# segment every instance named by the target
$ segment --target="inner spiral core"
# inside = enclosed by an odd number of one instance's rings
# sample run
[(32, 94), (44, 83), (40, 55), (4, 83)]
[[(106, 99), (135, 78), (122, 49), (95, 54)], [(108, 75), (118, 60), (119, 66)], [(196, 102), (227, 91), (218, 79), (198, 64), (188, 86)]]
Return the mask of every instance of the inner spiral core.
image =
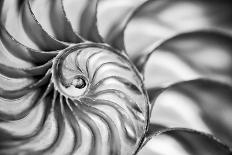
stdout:
[[(61, 51), (53, 60), (52, 69), (52, 82), (54, 85), (54, 89), (60, 94), (60, 102), (70, 108), (74, 115), (69, 115), (71, 120), (72, 116), (76, 118), (75, 125), (80, 123), (79, 128), (76, 132), (81, 138), (77, 139), (77, 143), (79, 143), (85, 148), (81, 154), (100, 154), (104, 155), (109, 154), (122, 154), (126, 155), (133, 154), (140, 144), (145, 133), (148, 121), (148, 104), (146, 95), (142, 84), (142, 80), (133, 65), (123, 53), (105, 44), (84, 42), (84, 43), (77, 44)], [(92, 153), (88, 153), (89, 150), (94, 152)], [(84, 140), (81, 139), (83, 135)]]
[(86, 83), (84, 79), (80, 77), (77, 77), (73, 79), (72, 84), (75, 88), (81, 89), (85, 87), (86, 85)]
[(81, 68), (79, 63), (80, 63), (77, 59), (78, 56), (81, 51), (82, 50), (87, 48), (89, 47), (80, 47), (80, 45), (78, 45), (68, 48), (63, 51), (54, 59), (52, 71), (53, 75), (53, 82), (56, 89), (63, 95), (70, 98), (74, 98), (76, 99), (84, 95), (87, 90), (89, 85), (89, 81), (88, 76)]

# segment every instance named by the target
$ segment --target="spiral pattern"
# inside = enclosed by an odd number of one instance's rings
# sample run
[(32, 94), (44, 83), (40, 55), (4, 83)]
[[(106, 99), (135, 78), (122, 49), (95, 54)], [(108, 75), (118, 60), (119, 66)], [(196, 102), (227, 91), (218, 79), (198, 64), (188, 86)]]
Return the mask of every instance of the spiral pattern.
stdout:
[[(76, 124), (80, 129), (76, 131), (80, 136), (80, 134), (84, 135), (85, 141), (77, 140), (78, 143), (88, 146), (87, 152), (78, 152), (81, 154), (86, 154), (90, 150), (91, 154), (131, 154), (136, 148), (146, 129), (146, 118), (147, 116), (146, 97), (143, 92), (141, 80), (135, 69), (130, 64), (126, 57), (116, 52), (112, 53), (112, 49), (104, 45), (96, 44), (80, 44), (73, 47), (71, 47), (60, 53), (54, 60), (52, 70), (55, 88), (65, 99), (63, 103), (69, 107), (72, 112), (79, 120)], [(87, 135), (93, 133), (93, 138)], [(77, 80), (81, 81), (78, 86)], [(89, 147), (87, 143), (91, 144)]]
[[(142, 88), (142, 82), (133, 66), (131, 65), (126, 57), (118, 53), (111, 51), (109, 47), (100, 44), (86, 43), (75, 45), (60, 52), (54, 59), (52, 69), (48, 69), (47, 73), (37, 82), (26, 87), (16, 90), (2, 90), (1, 95), (3, 98), (0, 104), (4, 105), (1, 109), (1, 118), (4, 119), (0, 126), (3, 133), (4, 140), (1, 140), (1, 145), (8, 149), (0, 151), (14, 154), (19, 151), (25, 151), (29, 154), (41, 153), (56, 154), (111, 154), (132, 154), (137, 148), (146, 128), (147, 113), (147, 100)], [(12, 107), (12, 104), (21, 107), (16, 109)], [(78, 79), (82, 79), (80, 83), (74, 82)], [(69, 147), (58, 147), (66, 144)], [(44, 87), (45, 92), (40, 93)]]
[(232, 87), (232, 45), (232, 19), (231, 2), (226, 0), (205, 1), (185, 0), (172, 1), (134, 0), (0, 0), (0, 155), (47, 155), (123, 155), (184, 154), (193, 155), (197, 154), (224, 155), (231, 154), (232, 150), (231, 130), (232, 104), (231, 99)]
[[(50, 20), (60, 25), (59, 29), (52, 25), (56, 39), (45, 31), (37, 20), (35, 13), (33, 11), (36, 1), (26, 1), (5, 1), (1, 5), (1, 40), (2, 44), (1, 51), (2, 60), (0, 66), (1, 70), (0, 83), (0, 154), (62, 154), (80, 154), (82, 155), (89, 154), (93, 155), (98, 154), (104, 155), (111, 154), (133, 154), (139, 146), (146, 131), (148, 118), (148, 101), (140, 75), (128, 58), (123, 52), (115, 50), (107, 44), (97, 43), (93, 43), (85, 40), (74, 32), (67, 18), (63, 9), (63, 2), (60, 0), (51, 2), (52, 14), (56, 16)], [(22, 29), (18, 33), (10, 34), (7, 28), (9, 23), (12, 24), (11, 17), (19, 19), (17, 27)], [(14, 8), (7, 10), (7, 6), (15, 6), (21, 9)], [(17, 40), (20, 36), (23, 36), (22, 43)], [(27, 45), (31, 45), (34, 49), (28, 47)], [(96, 38), (92, 40), (98, 42)]]

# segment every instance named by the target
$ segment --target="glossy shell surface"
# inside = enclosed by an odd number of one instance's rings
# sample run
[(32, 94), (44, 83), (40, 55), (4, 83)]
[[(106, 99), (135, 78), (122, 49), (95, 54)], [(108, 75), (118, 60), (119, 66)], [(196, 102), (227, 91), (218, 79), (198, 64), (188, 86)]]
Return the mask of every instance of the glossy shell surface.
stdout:
[(232, 2), (227, 0), (202, 1), (190, 0), (167, 1), (144, 0), (0, 0), (0, 155), (155, 155), (197, 155), (227, 155), (232, 153), (232, 127), (231, 123), (232, 113), (232, 34)]
[[(9, 118), (0, 123), (0, 127), (8, 136), (5, 141), (1, 141), (1, 144), (9, 146), (3, 150), (9, 154), (14, 154), (19, 151), (24, 151), (29, 154), (39, 153), (50, 154), (64, 154), (68, 153), (75, 154), (131, 154), (138, 148), (146, 130), (148, 109), (147, 99), (140, 76), (138, 72), (125, 55), (121, 54), (105, 44), (82, 43), (69, 47), (62, 51), (53, 59), (50, 66), (40, 80), (36, 82), (32, 81), (28, 86), (14, 90), (3, 90), (1, 96), (1, 104), (5, 106), (1, 110), (2, 119)], [(21, 106), (11, 111), (13, 105)], [(2, 78), (8, 78), (6, 73)]]

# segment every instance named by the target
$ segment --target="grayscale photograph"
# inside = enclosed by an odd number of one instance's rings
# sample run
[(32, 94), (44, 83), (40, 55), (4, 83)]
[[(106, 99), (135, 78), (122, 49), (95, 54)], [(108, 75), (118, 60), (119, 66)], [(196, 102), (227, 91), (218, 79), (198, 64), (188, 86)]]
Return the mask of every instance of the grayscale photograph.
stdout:
[(232, 155), (232, 0), (0, 0), (0, 155)]

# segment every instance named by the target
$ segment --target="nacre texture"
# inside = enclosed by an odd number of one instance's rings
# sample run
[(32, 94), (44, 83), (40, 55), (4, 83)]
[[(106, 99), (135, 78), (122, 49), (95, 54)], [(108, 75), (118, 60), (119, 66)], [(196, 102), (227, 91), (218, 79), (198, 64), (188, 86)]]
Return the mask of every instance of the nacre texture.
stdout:
[[(4, 122), (0, 124), (1, 129), (4, 134), (2, 138), (1, 145), (6, 147), (0, 151), (9, 154), (15, 154), (19, 151), (28, 154), (94, 154), (132, 154), (138, 148), (146, 130), (148, 113), (148, 103), (146, 95), (140, 75), (135, 68), (130, 62), (126, 56), (108, 46), (103, 44), (87, 43), (80, 43), (71, 46), (59, 52), (55, 57), (39, 67), (44, 72), (38, 71), (28, 74), (29, 69), (16, 69), (20, 72), (13, 73), (14, 68), (5, 66), (2, 71), (2, 80), (9, 79), (9, 83), (16, 80), (16, 87), (5, 88), (1, 90), (1, 102), (4, 106), (1, 107), (1, 117)], [(22, 83), (22, 80), (28, 80), (29, 82), (22, 86), (17, 84), (17, 80)], [(41, 77), (35, 80), (33, 76), (40, 72)], [(12, 74), (18, 77), (16, 79)]]
[(0, 0), (0, 155), (171, 155), (232, 155), (232, 51), (232, 2), (228, 0), (159, 0)]
[[(57, 31), (57, 37), (61, 39), (66, 39), (67, 42), (59, 41), (48, 35), (41, 27), (35, 18), (31, 8), (31, 1), (26, 0), (17, 5), (21, 7), (20, 16), (23, 31), (32, 43), (37, 46), (39, 50), (34, 50), (20, 43), (7, 31), (6, 26), (8, 22), (2, 19), (1, 30), (2, 50), (1, 55), (5, 58), (7, 63), (0, 63), (1, 70), (0, 109), (0, 116), (1, 120), (0, 125), (1, 132), (0, 141), (0, 154), (77, 154), (83, 155), (88, 154), (97, 154), (101, 155), (112, 154), (133, 154), (139, 146), (145, 133), (147, 127), (148, 109), (148, 103), (146, 94), (141, 77), (137, 70), (123, 52), (114, 49), (108, 45), (100, 43), (92, 43), (83, 40), (74, 33), (64, 27)], [(54, 1), (56, 11), (60, 11), (62, 1)], [(61, 48), (65, 48), (61, 50), (45, 52), (48, 49)], [(12, 6), (16, 2), (10, 1), (5, 3)], [(54, 22), (59, 23), (60, 21), (54, 17)], [(13, 9), (5, 11), (10, 14)], [(61, 30), (65, 32), (61, 34)]]

